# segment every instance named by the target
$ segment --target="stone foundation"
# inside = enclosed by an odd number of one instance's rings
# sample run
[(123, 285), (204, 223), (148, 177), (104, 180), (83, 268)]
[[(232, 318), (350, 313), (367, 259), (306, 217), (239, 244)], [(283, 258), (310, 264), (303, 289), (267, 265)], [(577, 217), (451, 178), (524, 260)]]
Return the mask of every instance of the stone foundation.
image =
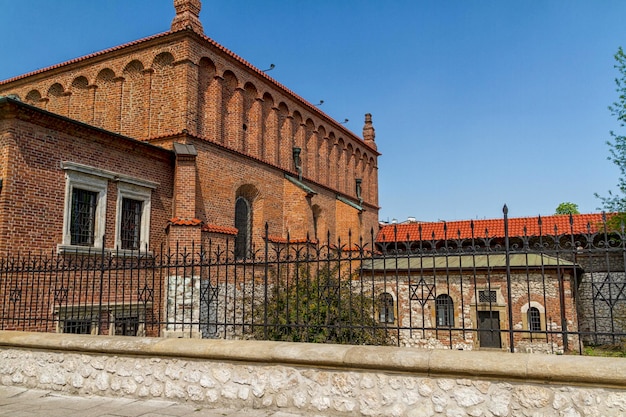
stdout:
[(0, 332), (0, 384), (51, 390), (72, 394), (174, 400), (218, 408), (259, 408), (316, 414), (382, 416), (618, 416), (626, 414), (626, 362), (622, 359), (492, 352), (472, 352), (402, 348), (303, 344), (275, 342), (140, 338), (9, 332)]

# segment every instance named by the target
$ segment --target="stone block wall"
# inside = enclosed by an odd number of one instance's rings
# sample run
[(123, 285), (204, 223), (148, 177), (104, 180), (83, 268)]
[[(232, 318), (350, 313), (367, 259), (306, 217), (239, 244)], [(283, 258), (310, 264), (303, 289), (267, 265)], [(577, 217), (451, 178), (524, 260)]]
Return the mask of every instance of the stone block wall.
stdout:
[(0, 332), (0, 384), (51, 390), (78, 395), (95, 395), (152, 399), (168, 399), (218, 408), (251, 408), (311, 414), (365, 416), (618, 416), (626, 414), (626, 361), (611, 358), (449, 351), (394, 348), (241, 341), (156, 339)]

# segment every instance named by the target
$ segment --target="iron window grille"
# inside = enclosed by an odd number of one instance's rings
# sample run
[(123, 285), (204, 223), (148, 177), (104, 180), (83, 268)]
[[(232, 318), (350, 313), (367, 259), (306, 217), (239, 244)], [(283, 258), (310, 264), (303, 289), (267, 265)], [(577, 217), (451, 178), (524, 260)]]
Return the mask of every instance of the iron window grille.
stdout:
[(496, 303), (497, 301), (497, 296), (496, 291), (490, 290), (482, 290), (480, 291), (479, 292), (479, 302), (484, 303)]
[(97, 192), (75, 188), (72, 193), (71, 226), (70, 224), (71, 245), (90, 246), (94, 246), (94, 241), (95, 225), (96, 209), (98, 194)]
[(92, 319), (66, 319), (63, 323), (63, 333), (78, 334), (91, 334), (92, 328)]
[(143, 203), (142, 201), (126, 198), (122, 199), (121, 228), (121, 249), (136, 250), (140, 249), (141, 235), (141, 222)]
[(115, 335), (128, 336), (138, 336), (139, 321), (139, 317), (135, 316), (133, 317), (128, 317), (116, 318), (114, 322), (115, 330)]
[(436, 307), (436, 321), (437, 327), (454, 327), (454, 304), (452, 298), (448, 295), (444, 294), (438, 296), (435, 301)]
[(395, 319), (394, 314), (394, 301), (392, 296), (388, 293), (382, 293), (379, 298), (379, 322), (384, 323), (394, 323)]
[(530, 331), (541, 331), (541, 315), (539, 309), (535, 307), (530, 307), (527, 312), (528, 326)]

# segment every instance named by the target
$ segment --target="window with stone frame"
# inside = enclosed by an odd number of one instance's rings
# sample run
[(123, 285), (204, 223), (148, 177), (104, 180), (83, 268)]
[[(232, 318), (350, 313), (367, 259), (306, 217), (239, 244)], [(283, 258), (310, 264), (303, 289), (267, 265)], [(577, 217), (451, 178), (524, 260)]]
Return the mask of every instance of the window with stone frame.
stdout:
[(71, 318), (63, 320), (62, 329), (62, 333), (77, 334), (92, 334), (92, 330), (94, 329), (93, 320), (90, 318)]
[(66, 168), (66, 183), (62, 241), (59, 247), (59, 251), (92, 251), (96, 248), (102, 248), (105, 229), (107, 188), (108, 180), (85, 170), (75, 170)]
[(522, 306), (521, 310), (522, 328), (529, 333), (523, 333), (523, 337), (533, 337), (546, 338), (546, 314), (544, 306), (540, 303), (536, 301), (530, 301)]
[(119, 251), (143, 251), (148, 249), (150, 228), (151, 192), (150, 188), (140, 185), (123, 182), (118, 182), (117, 186), (118, 190), (116, 221), (116, 231), (115, 248)]
[(435, 301), (436, 311), (436, 327), (454, 327), (454, 304), (452, 298), (446, 294), (438, 295)]
[(94, 242), (96, 225), (96, 211), (98, 199), (98, 192), (77, 188), (73, 188), (72, 192), (71, 201), (70, 241), (71, 245), (88, 246), (94, 246)]
[(392, 295), (385, 292), (380, 295), (378, 301), (378, 307), (379, 323), (395, 323), (394, 304), (394, 300)]
[(538, 308), (534, 307), (530, 307), (527, 312), (528, 317), (527, 318), (528, 326), (528, 330), (533, 331), (542, 331), (541, 324), (541, 314)]
[(141, 233), (142, 201), (126, 198), (122, 198), (122, 208), (120, 230), (121, 249), (136, 250), (140, 249), (141, 237)]

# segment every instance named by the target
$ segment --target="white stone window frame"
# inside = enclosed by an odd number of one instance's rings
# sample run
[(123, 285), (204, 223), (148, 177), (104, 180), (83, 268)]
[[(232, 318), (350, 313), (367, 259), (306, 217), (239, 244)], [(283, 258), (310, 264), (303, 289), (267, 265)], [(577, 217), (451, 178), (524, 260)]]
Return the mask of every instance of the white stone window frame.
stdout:
[[(58, 253), (96, 254), (102, 250), (102, 244), (106, 226), (106, 210), (108, 182), (112, 181), (118, 183), (118, 190), (114, 247), (121, 247), (120, 230), (122, 198), (127, 197), (143, 201), (142, 210), (141, 248), (145, 248), (149, 242), (150, 229), (151, 197), (152, 191), (158, 187), (158, 183), (69, 161), (62, 161), (61, 168), (65, 171), (66, 181), (62, 243), (57, 246)], [(98, 192), (98, 199), (96, 209), (96, 219), (94, 229), (94, 246), (83, 246), (71, 245), (71, 235), (70, 230), (72, 194), (74, 188)], [(131, 253), (136, 255), (139, 251), (120, 250), (114, 252), (121, 257)]]
[(539, 312), (540, 318), (540, 331), (532, 331), (532, 337), (537, 339), (546, 338), (546, 334), (541, 332), (546, 332), (547, 327), (546, 314), (545, 307), (538, 302), (534, 301), (530, 301), (530, 303), (527, 303), (522, 306), (520, 311), (521, 313), (522, 324), (522, 328), (525, 332), (522, 334), (524, 338), (531, 338), (530, 325), (528, 319), (528, 310), (532, 307), (536, 308)]
[[(145, 253), (149, 247), (150, 225), (151, 201), (152, 189), (148, 187), (120, 181), (117, 186), (118, 190), (116, 210), (115, 237), (114, 254), (123, 255), (133, 253)], [(121, 233), (122, 221), (122, 214), (123, 200), (126, 198), (142, 202), (140, 232), (140, 242), (138, 250), (122, 249)]]
[[(108, 180), (88, 173), (70, 170), (66, 170), (65, 176), (66, 178), (64, 210), (63, 231), (62, 242), (58, 247), (58, 253), (68, 252), (73, 253), (96, 253), (101, 250), (106, 226), (106, 209)], [(93, 234), (94, 242), (93, 246), (89, 246), (71, 245), (72, 196), (75, 189), (81, 189), (97, 193), (94, 228)]]

